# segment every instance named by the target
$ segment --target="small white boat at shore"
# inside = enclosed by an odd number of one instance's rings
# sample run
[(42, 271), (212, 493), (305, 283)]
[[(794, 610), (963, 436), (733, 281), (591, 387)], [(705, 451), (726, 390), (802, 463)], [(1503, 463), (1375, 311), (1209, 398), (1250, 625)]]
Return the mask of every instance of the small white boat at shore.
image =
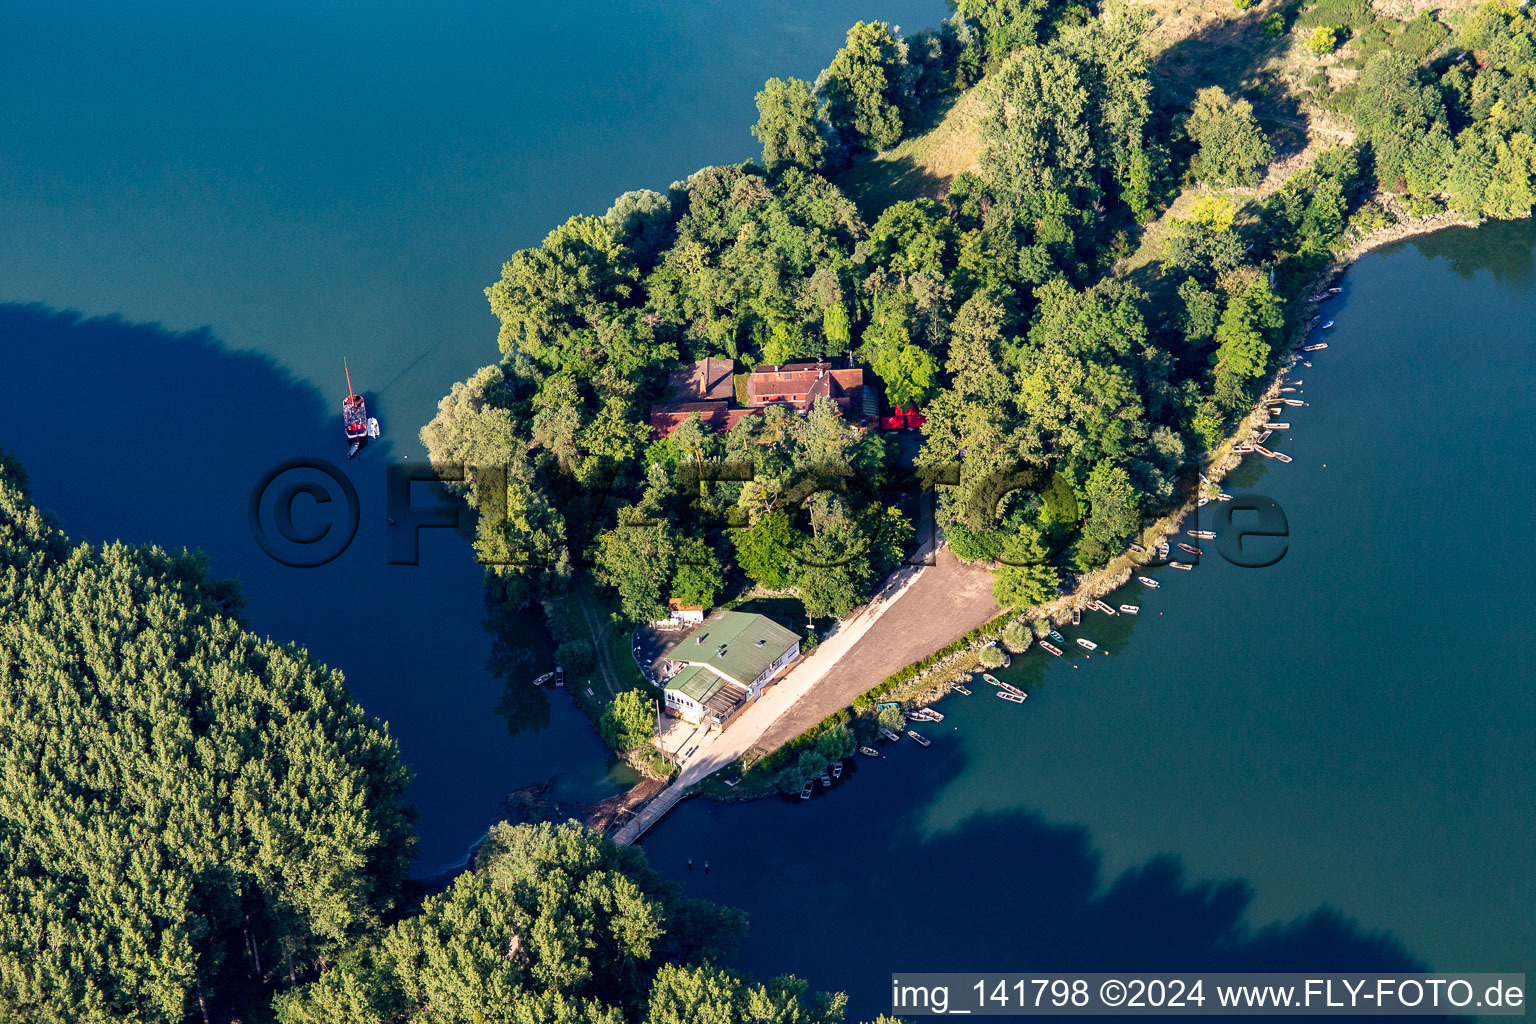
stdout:
[(1308, 353), (1327, 349), (1329, 344), (1325, 343), (1317, 343), (1303, 347), (1300, 351)]
[(1119, 606), (1119, 610), (1125, 614), (1134, 615), (1139, 615), (1139, 605), (1123, 604)]
[(1254, 450), (1252, 444), (1244, 443), (1236, 445), (1232, 448), (1232, 453), (1243, 454), (1252, 453)]
[(1283, 453), (1276, 452), (1273, 456), (1274, 459), (1284, 464), (1290, 464), (1293, 460), (1291, 457)]
[(1098, 645), (1091, 641), (1084, 638), (1077, 638), (1075, 642), (1087, 650), (1092, 651), (1097, 649)]
[(1178, 561), (1171, 561), (1169, 564), (1172, 568), (1185, 571), (1191, 571), (1194, 565)]
[(1206, 530), (1192, 529), (1186, 532), (1191, 536), (1198, 539), (1216, 539), (1217, 535), (1214, 531)]
[(1156, 580), (1145, 576), (1137, 576), (1138, 581), (1149, 588), (1156, 589), (1160, 587), (1160, 583)]
[(930, 746), (931, 742), (925, 737), (913, 730), (908, 730), (907, 735), (921, 746), (926, 747)]
[(1015, 703), (1020, 704), (1024, 704), (1027, 695), (1004, 690), (1000, 690), (995, 694), (998, 698)]
[(1055, 646), (1048, 641), (1040, 640), (1038, 642), (1039, 646), (1055, 656), (1060, 657), (1062, 653), (1061, 649)]
[(1321, 325), (1321, 330), (1327, 330), (1333, 328), (1336, 322), (1329, 320)]
[(1288, 422), (1270, 422), (1265, 424), (1265, 428), (1270, 431), (1279, 430), (1289, 430), (1292, 425)]
[(542, 686), (554, 677), (554, 670), (543, 674), (534, 679), (532, 685), (536, 686)]

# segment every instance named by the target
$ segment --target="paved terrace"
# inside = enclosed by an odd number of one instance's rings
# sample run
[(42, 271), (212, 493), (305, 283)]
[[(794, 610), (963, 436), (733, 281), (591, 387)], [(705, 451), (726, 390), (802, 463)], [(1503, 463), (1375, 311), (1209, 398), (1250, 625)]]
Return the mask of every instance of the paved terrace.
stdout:
[(933, 566), (908, 568), (893, 575), (871, 601), (841, 625), (721, 734), (696, 739), (677, 779), (614, 834), (618, 844), (631, 844), (687, 795), (692, 786), (714, 772), (734, 762), (758, 745), (771, 751), (850, 703), (902, 667), (915, 662), (1000, 613), (992, 597), (990, 573), (985, 567), (961, 564), (947, 548), (940, 548)]

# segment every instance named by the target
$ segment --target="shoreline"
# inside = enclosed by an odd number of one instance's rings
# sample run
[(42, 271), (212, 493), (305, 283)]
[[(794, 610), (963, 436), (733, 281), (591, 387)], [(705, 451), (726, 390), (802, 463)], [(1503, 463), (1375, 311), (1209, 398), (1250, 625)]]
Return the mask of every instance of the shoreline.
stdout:
[[(1269, 417), (1267, 405), (1279, 396), (1283, 380), (1295, 365), (1293, 358), (1312, 330), (1312, 319), (1321, 304), (1309, 298), (1334, 284), (1361, 258), (1379, 248), (1448, 228), (1481, 226), (1482, 220), (1468, 220), (1448, 210), (1426, 218), (1403, 217), (1395, 198), (1378, 191), (1370, 198), (1399, 220), (1352, 241), (1302, 289), (1301, 322), (1285, 340), (1288, 352), (1262, 392), (1226, 439), (1196, 464), (1207, 481), (1190, 500), (1160, 517), (1136, 536), (1137, 543), (1154, 538), (1153, 547), (1164, 537), (1177, 532), (1187, 518), (1199, 509), (1200, 490), (1215, 489), (1225, 477), (1242, 464), (1244, 454), (1231, 449)], [(985, 626), (982, 635), (960, 649), (897, 683), (892, 676), (862, 696), (869, 700), (877, 696), (913, 707), (928, 704), (952, 693), (955, 683), (965, 684), (977, 669), (981, 648), (1000, 641), (1002, 631), (1015, 622), (1032, 623), (1045, 621), (1056, 627), (1070, 621), (1073, 608), (1079, 609), (1126, 584), (1142, 565), (1128, 549), (1113, 557), (1105, 566), (1081, 576), (1072, 591), (1053, 600), (1010, 615), (1005, 613)], [(776, 795), (777, 791), (743, 793), (706, 786), (707, 778), (693, 787), (693, 793), (723, 803), (743, 803)], [(936, 646), (931, 657), (963, 637)], [(800, 737), (795, 737), (775, 750), (794, 744)], [(923, 663), (921, 659), (901, 672)]]

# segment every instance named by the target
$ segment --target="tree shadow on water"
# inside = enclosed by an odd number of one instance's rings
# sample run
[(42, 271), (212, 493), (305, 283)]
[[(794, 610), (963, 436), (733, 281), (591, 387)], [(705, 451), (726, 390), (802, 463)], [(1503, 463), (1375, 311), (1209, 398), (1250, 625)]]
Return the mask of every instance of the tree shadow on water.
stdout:
[(1510, 221), (1488, 221), (1476, 227), (1453, 227), (1397, 242), (1380, 249), (1381, 254), (1392, 254), (1410, 244), (1427, 258), (1444, 258), (1454, 273), (1463, 280), (1471, 280), (1480, 270), (1488, 270), (1498, 284), (1525, 292), (1531, 290), (1536, 271), (1536, 218)]
[[(806, 802), (785, 798), (745, 805), (683, 804), (643, 841), (653, 865), (682, 880), (690, 893), (741, 906), (750, 914), (750, 929), (736, 964), (760, 976), (791, 971), (821, 988), (848, 992), (850, 1021), (869, 1020), (889, 1009), (891, 972), (1132, 972), (1391, 972), (1429, 969), (1401, 941), (1325, 904), (1290, 921), (1255, 926), (1248, 918), (1256, 890), (1244, 879), (1191, 880), (1177, 854), (1161, 853), (1106, 880), (1101, 855), (1087, 826), (1055, 823), (1026, 808), (974, 813), (945, 828), (928, 821), (952, 787), (974, 793), (979, 785), (1006, 799), (1007, 780), (964, 777), (967, 759), (962, 746), (937, 726), (929, 727), (934, 744), (926, 751), (904, 742), (885, 748), (886, 757), (852, 762), (842, 781)], [(684, 868), (685, 859), (712, 865), (709, 876)]]
[[(75, 541), (145, 543), (206, 551), (216, 578), (237, 577), (248, 602), (243, 613), (253, 631), (307, 647), (317, 661), (344, 671), (350, 689), (369, 712), (387, 720), (416, 776), (409, 797), (420, 808), (421, 860), (429, 871), (449, 862), (501, 815), (506, 793), (532, 779), (572, 776), (579, 798), (607, 796), (612, 787), (589, 778), (606, 751), (580, 715), (551, 716), (548, 700), (530, 691), (517, 645), (549, 646), (535, 618), (495, 624), (496, 646), (487, 635), (482, 573), (460, 532), (447, 529), (418, 530), (416, 565), (391, 564), (390, 547), (410, 526), (390, 524), (385, 485), (391, 433), (404, 438), (412, 425), (390, 421), (387, 403), (365, 390), (378, 382), (356, 379), (386, 433), (349, 461), (341, 423), (342, 366), (327, 394), (261, 353), (230, 350), (208, 329), (180, 332), (114, 317), (88, 318), (38, 305), (0, 304), (0, 443), (23, 462), (38, 506), (58, 513)], [(358, 505), (357, 535), (334, 560), (313, 569), (274, 561), (257, 541), (248, 510), (257, 485), (274, 467), (294, 458), (323, 459), (355, 488)], [(307, 533), (324, 524), (341, 537), (344, 496), (329, 473), (303, 475), (325, 486), (331, 501), (295, 500), (294, 524)], [(527, 698), (515, 742), (496, 710), (506, 685), (516, 675)], [(426, 519), (447, 518), (457, 500), (418, 484), (411, 503)], [(271, 509), (264, 505), (260, 519), (271, 542)]]

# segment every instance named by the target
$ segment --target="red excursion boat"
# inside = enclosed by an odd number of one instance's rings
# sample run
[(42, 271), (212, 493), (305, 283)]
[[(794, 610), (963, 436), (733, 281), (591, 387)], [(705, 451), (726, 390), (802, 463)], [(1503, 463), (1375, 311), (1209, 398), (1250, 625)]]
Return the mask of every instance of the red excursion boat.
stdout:
[(363, 441), (368, 435), (368, 417), (363, 397), (353, 391), (349, 370), (344, 359), (344, 365), (349, 393), (343, 403), (343, 420), (344, 434), (350, 445), (349, 457), (355, 456)]

